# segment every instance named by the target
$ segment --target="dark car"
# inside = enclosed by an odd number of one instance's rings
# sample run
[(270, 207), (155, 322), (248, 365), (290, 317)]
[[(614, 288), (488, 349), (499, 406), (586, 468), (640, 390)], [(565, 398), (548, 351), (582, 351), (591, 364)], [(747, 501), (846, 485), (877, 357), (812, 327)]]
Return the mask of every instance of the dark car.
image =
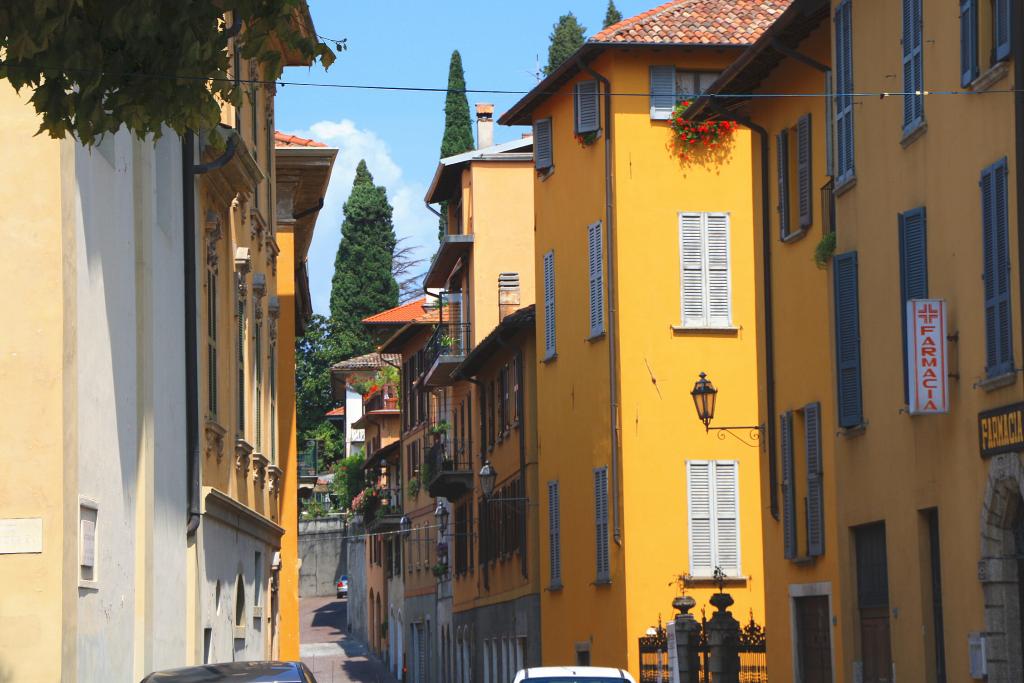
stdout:
[(315, 678), (302, 662), (251, 661), (201, 665), (150, 673), (141, 683), (219, 683), (227, 681), (234, 683), (316, 683)]

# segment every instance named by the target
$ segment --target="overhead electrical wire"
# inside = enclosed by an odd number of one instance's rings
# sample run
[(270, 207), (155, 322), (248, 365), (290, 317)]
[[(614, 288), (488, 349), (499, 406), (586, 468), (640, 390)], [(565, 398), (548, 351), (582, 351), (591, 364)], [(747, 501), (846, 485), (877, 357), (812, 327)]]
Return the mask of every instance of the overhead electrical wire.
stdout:
[[(451, 89), (444, 87), (387, 85), (379, 84), (333, 83), (286, 80), (241, 79), (140, 72), (124, 72), (116, 74), (98, 69), (70, 67), (37, 67), (19, 64), (7, 64), (0, 60), (0, 67), (29, 69), (42, 71), (44, 76), (47, 71), (96, 75), (114, 75), (126, 78), (151, 78), (213, 82), (222, 82), (240, 85), (252, 85), (382, 91), (387, 92), (456, 93), (467, 94), (522, 95), (533, 94), (552, 96), (573, 96), (572, 92), (559, 89), (547, 91), (480, 88)], [(798, 93), (776, 92), (740, 93), (706, 93), (694, 96), (715, 99), (742, 99), (871, 97), (884, 98), (891, 97), (943, 95), (948, 96), (973, 96), (1024, 92), (1024, 88), (1002, 88), (979, 91), (957, 89), (910, 91), (857, 91), (845, 93), (835, 92), (808, 92)], [(650, 92), (613, 92), (608, 95), (619, 97), (650, 97)]]

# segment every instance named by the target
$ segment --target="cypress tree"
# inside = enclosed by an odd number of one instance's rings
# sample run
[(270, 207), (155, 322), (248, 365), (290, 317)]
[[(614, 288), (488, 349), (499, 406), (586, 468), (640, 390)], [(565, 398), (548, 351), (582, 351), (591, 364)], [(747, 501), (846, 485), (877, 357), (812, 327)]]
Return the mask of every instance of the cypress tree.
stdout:
[(368, 353), (373, 347), (372, 339), (361, 323), (362, 319), (377, 312), (396, 306), (398, 302), (398, 286), (392, 272), (392, 263), (397, 242), (392, 221), (392, 208), (388, 201), (385, 187), (375, 185), (365, 162), (361, 160), (358, 165), (351, 193), (344, 206), (344, 217), (341, 240), (336, 257), (330, 300), (331, 320), (334, 333), (357, 341), (351, 353)]
[(550, 75), (554, 70), (571, 56), (584, 42), (585, 27), (580, 24), (573, 13), (569, 12), (568, 14), (562, 15), (554, 26), (550, 38), (549, 54), (548, 63), (544, 70), (545, 75)]
[(621, 21), (622, 17), (621, 13), (617, 10), (613, 0), (609, 0), (605, 18), (603, 24), (603, 28), (607, 28), (612, 25)]
[[(468, 100), (465, 92), (466, 86), (461, 56), (458, 50), (454, 50), (450, 59), (448, 87), (445, 103), (445, 126), (440, 149), (441, 159), (475, 149)], [(439, 222), (439, 241), (447, 231), (446, 211), (448, 202), (443, 202), (441, 208), (442, 217)]]

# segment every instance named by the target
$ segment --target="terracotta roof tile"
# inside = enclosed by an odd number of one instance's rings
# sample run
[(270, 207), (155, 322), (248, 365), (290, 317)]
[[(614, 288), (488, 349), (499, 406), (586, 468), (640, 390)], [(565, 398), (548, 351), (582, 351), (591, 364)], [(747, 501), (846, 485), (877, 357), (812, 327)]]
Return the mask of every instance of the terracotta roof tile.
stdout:
[(387, 365), (397, 366), (401, 364), (401, 356), (397, 354), (389, 354), (371, 353), (364, 355), (344, 360), (333, 365), (331, 369), (340, 370), (373, 370), (381, 368)]
[(346, 412), (344, 406), (342, 406), (331, 410), (325, 413), (325, 417), (331, 417), (344, 416)]
[(404, 324), (414, 322), (430, 323), (439, 321), (437, 306), (427, 306), (427, 296), (415, 300), (378, 313), (363, 319), (362, 323), (370, 325)]
[(790, 4), (792, 0), (674, 0), (612, 25), (591, 37), (589, 43), (629, 43), (719, 45), (748, 45), (753, 43)]
[(328, 146), (321, 142), (297, 136), (275, 131), (275, 147), (308, 147), (325, 148)]

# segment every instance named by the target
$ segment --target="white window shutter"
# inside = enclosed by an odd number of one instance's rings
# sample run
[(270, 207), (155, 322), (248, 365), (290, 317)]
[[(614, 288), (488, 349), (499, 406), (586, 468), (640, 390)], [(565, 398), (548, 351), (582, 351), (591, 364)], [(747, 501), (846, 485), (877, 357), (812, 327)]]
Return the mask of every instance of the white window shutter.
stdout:
[(676, 71), (675, 67), (671, 65), (650, 66), (650, 119), (665, 120), (670, 118), (676, 103), (676, 81), (675, 77)]
[(739, 525), (738, 467), (735, 461), (713, 461), (714, 481), (715, 537), (716, 565), (729, 577), (741, 577), (740, 558)]
[(575, 133), (582, 134), (595, 132), (600, 129), (599, 89), (597, 80), (588, 80), (577, 83), (574, 88), (575, 102)]
[(555, 288), (554, 255), (553, 249), (544, 255), (543, 267), (544, 271), (544, 299), (545, 323), (544, 327), (545, 337), (545, 359), (551, 359), (556, 353), (555, 303)]
[(729, 327), (731, 323), (729, 256), (729, 246), (728, 213), (710, 213), (705, 215), (707, 259), (707, 325), (713, 327)]
[(534, 121), (534, 134), (533, 139), (535, 166), (539, 170), (547, 170), (553, 166), (552, 136), (552, 120), (549, 118)]
[(689, 524), (689, 540), (690, 574), (694, 576), (711, 576), (714, 569), (713, 534), (712, 525), (712, 485), (709, 461), (688, 461), (687, 466), (687, 489)]
[(594, 337), (604, 333), (604, 298), (603, 275), (603, 241), (602, 224), (600, 221), (588, 226), (588, 246), (590, 301), (590, 336)]
[(701, 327), (706, 325), (705, 313), (706, 305), (704, 282), (704, 248), (703, 216), (699, 213), (681, 213), (680, 218), (681, 301), (682, 324), (686, 327)]

